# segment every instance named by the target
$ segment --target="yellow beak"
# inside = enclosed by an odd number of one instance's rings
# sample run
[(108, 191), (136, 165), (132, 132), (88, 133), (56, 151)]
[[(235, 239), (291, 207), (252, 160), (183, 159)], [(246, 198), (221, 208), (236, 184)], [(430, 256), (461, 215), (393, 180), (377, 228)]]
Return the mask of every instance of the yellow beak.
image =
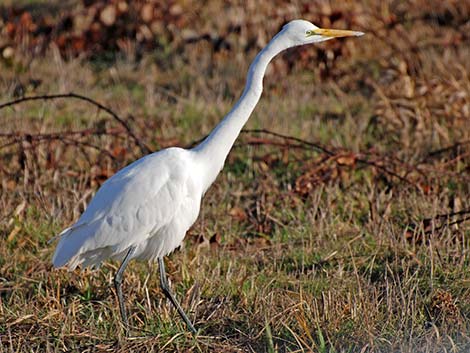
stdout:
[(361, 36), (365, 34), (362, 32), (347, 30), (326, 29), (318, 28), (319, 29), (312, 30), (307, 33), (307, 37), (309, 37), (315, 35), (319, 35), (329, 37), (333, 37), (331, 38), (338, 37), (359, 36)]

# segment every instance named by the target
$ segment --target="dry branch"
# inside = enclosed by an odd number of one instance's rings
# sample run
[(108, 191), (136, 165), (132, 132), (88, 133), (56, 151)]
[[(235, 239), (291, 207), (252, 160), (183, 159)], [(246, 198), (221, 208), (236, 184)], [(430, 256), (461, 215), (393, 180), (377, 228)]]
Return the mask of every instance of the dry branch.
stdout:
[[(425, 218), (418, 222), (413, 224), (409, 224), (405, 233), (405, 238), (409, 240), (415, 239), (416, 241), (420, 242), (423, 240), (421, 235), (429, 235), (435, 232), (441, 231), (452, 226), (455, 226), (470, 220), (470, 209), (466, 209), (456, 212), (450, 212), (446, 214), (439, 214), (429, 218)], [(418, 233), (422, 231), (422, 234)]]
[[(417, 190), (421, 189), (419, 181), (410, 179), (406, 176), (411, 172), (415, 172), (425, 179), (427, 175), (418, 168), (424, 161), (415, 165), (409, 165), (394, 156), (385, 157), (373, 152), (360, 152), (356, 153), (348, 150), (331, 148), (318, 143), (264, 129), (244, 129), (242, 134), (262, 134), (271, 136), (276, 139), (252, 137), (247, 141), (242, 142), (236, 145), (269, 145), (284, 148), (291, 148), (311, 150), (313, 149), (329, 157), (338, 164), (343, 165), (342, 160), (346, 159), (346, 165), (362, 164), (376, 169), (411, 186)], [(118, 135), (119, 131), (106, 131), (101, 128), (93, 129), (88, 128), (83, 130), (36, 134), (20, 132), (0, 133), (0, 138), (12, 139), (0, 146), (0, 149), (25, 141), (41, 141), (60, 140), (66, 144), (70, 145), (90, 147), (104, 153), (111, 158), (115, 159), (111, 153), (91, 143), (77, 140), (71, 137), (77, 137), (109, 135)], [(74, 93), (58, 94), (23, 97), (0, 105), (0, 109), (16, 105), (28, 101), (62, 99), (71, 98), (81, 100), (93, 105), (107, 113), (122, 126), (140, 149), (142, 154), (147, 154), (151, 152), (150, 148), (137, 137), (128, 123), (109, 108), (98, 102), (88, 97)], [(432, 152), (428, 156), (428, 158), (469, 143), (464, 141), (444, 149)], [(190, 144), (191, 148), (202, 140), (197, 140)]]
[[(269, 140), (259, 140), (253, 141), (248, 143), (259, 145), (263, 144), (274, 145), (280, 145), (288, 147), (300, 148), (304, 147), (313, 148), (322, 152), (331, 157), (338, 157), (346, 155), (351, 155), (354, 161), (368, 166), (371, 166), (410, 185), (419, 190), (418, 184), (404, 177), (384, 166), (379, 162), (384, 162), (384, 158), (379, 156), (378, 161), (373, 161), (368, 158), (372, 155), (369, 153), (353, 153), (355, 152), (345, 150), (335, 151), (331, 148), (327, 148), (318, 143), (313, 142), (298, 138), (270, 131), (266, 129), (249, 129), (241, 131), (244, 133), (261, 133), (277, 137), (289, 141), (293, 141), (297, 144), (287, 143), (280, 144)], [(395, 162), (399, 162), (400, 166), (404, 164), (396, 158)], [(418, 170), (415, 166), (414, 169)]]
[(266, 134), (277, 137), (287, 140), (294, 141), (299, 143), (316, 149), (326, 154), (331, 156), (335, 155), (335, 153), (318, 143), (316, 143), (305, 140), (299, 138), (286, 135), (270, 131), (271, 130), (263, 129), (245, 129), (241, 131), (243, 132), (241, 133), (259, 133)]
[(50, 100), (66, 98), (71, 98), (81, 100), (93, 105), (107, 113), (121, 125), (122, 125), (129, 135), (135, 142), (139, 147), (143, 155), (150, 153), (151, 149), (135, 135), (130, 126), (125, 120), (120, 117), (113, 111), (109, 108), (94, 100), (88, 97), (79, 94), (73, 93), (66, 93), (64, 94), (41, 95), (37, 96), (26, 96), (15, 100), (0, 104), (0, 110), (7, 107), (17, 105), (24, 102), (28, 101), (41, 100)]

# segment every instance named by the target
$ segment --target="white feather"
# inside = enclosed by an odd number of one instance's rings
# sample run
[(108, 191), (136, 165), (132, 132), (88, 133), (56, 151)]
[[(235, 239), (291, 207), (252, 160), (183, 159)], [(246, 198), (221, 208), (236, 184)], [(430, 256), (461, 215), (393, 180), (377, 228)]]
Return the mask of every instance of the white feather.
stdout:
[(182, 241), (186, 232), (196, 219), (198, 214), (202, 195), (202, 188), (197, 186), (198, 170), (191, 157), (192, 151), (176, 148), (170, 148), (147, 156), (129, 165), (107, 180), (98, 191), (76, 224), (62, 232), (53, 259), (54, 266), (59, 267), (67, 264), (70, 270), (81, 264), (85, 266), (98, 266), (106, 258), (121, 258), (131, 245), (136, 246), (133, 257), (143, 259), (153, 260), (166, 255), (175, 249)]

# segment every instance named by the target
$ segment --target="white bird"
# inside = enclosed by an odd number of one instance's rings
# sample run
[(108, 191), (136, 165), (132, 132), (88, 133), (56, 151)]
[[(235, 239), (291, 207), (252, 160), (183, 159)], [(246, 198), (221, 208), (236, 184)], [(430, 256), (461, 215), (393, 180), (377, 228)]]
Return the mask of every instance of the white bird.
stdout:
[(111, 258), (123, 261), (115, 276), (114, 282), (124, 327), (128, 333), (128, 322), (121, 289), (122, 275), (130, 259), (158, 261), (160, 270), (160, 284), (164, 293), (171, 301), (190, 330), (195, 334), (196, 330), (172, 294), (168, 285), (163, 258), (181, 244), (187, 231), (198, 217), (202, 197), (222, 169), (227, 156), (236, 139), (258, 102), (263, 90), (263, 78), (268, 64), (277, 54), (291, 47), (325, 41), (336, 37), (361, 36), (362, 32), (344, 30), (322, 29), (305, 20), (294, 20), (285, 25), (282, 29), (256, 57), (249, 69), (245, 88), (239, 100), (232, 109), (210, 134), (207, 138), (194, 148), (188, 149), (173, 147), (150, 154), (132, 163), (115, 174), (102, 185), (84, 212), (76, 223), (59, 234), (60, 239), (52, 260), (55, 268), (64, 266), (73, 271), (78, 265), (97, 267), (105, 260)]

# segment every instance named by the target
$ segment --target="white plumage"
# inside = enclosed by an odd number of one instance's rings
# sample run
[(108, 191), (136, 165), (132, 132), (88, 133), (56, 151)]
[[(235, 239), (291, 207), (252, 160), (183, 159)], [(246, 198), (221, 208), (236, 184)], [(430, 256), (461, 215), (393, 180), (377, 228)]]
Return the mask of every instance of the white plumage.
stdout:
[(170, 148), (147, 156), (138, 160), (121, 170), (102, 185), (76, 224), (62, 232), (53, 260), (54, 266), (59, 267), (67, 264), (71, 271), (79, 265), (88, 266), (99, 266), (102, 261), (111, 258), (122, 259), (131, 245), (136, 245), (133, 257), (138, 259), (155, 260), (168, 254), (181, 244), (186, 232), (195, 221), (198, 214), (203, 191), (198, 174), (199, 169), (192, 158), (193, 152), (178, 148)]
[(152, 260), (158, 260), (160, 267), (160, 283), (165, 294), (172, 302), (191, 331), (196, 331), (184, 312), (169, 290), (162, 258), (181, 244), (187, 231), (197, 218), (202, 196), (212, 183), (222, 168), (229, 152), (241, 130), (258, 102), (263, 90), (263, 79), (268, 63), (280, 52), (290, 47), (324, 41), (335, 37), (358, 36), (364, 33), (350, 31), (321, 29), (307, 21), (296, 20), (287, 24), (256, 57), (250, 67), (245, 88), (241, 97), (234, 107), (203, 142), (192, 150), (177, 148), (169, 148), (142, 158), (118, 172), (104, 183), (93, 198), (85, 211), (75, 224), (62, 232), (53, 259), (54, 267), (67, 266), (71, 271), (78, 266), (99, 266), (101, 262), (109, 258), (122, 259), (122, 264), (115, 277), (115, 283), (122, 319), (127, 329), (127, 318), (122, 296), (121, 283), (123, 273), (129, 261), (134, 258)]

